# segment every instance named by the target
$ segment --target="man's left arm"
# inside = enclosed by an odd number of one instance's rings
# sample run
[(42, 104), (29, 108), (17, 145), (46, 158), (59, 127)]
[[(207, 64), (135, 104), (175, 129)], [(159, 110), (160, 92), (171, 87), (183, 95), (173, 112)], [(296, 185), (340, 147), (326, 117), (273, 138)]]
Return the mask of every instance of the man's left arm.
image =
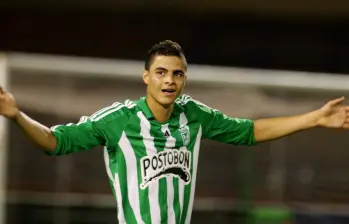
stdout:
[(344, 101), (344, 97), (327, 102), (324, 106), (317, 110), (307, 113), (295, 116), (283, 117), (277, 118), (261, 119), (254, 121), (254, 134), (256, 142), (261, 142), (275, 139), (289, 135), (294, 133), (300, 131), (316, 127), (339, 128), (349, 128), (349, 107), (339, 105)]

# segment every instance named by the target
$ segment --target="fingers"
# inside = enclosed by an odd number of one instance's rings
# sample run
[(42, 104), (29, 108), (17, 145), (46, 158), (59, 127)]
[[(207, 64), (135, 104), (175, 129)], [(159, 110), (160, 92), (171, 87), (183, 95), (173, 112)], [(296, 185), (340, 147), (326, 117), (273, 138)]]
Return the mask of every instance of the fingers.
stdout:
[(7, 95), (7, 93), (0, 85), (0, 100), (1, 102), (6, 99)]
[(341, 97), (330, 101), (330, 103), (333, 107), (334, 106), (338, 105), (344, 101), (345, 97), (343, 96)]

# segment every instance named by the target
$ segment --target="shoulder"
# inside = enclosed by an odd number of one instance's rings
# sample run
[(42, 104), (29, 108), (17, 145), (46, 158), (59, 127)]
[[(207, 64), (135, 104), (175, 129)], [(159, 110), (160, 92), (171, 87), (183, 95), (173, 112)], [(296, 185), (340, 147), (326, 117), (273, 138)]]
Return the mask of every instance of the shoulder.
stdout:
[(91, 121), (94, 122), (102, 124), (106, 124), (118, 120), (116, 121), (125, 120), (123, 121), (128, 120), (130, 116), (133, 112), (136, 105), (134, 101), (127, 99), (127, 100), (115, 102), (112, 104), (106, 107), (102, 108), (90, 116)]
[(186, 94), (184, 94), (182, 95), (176, 99), (175, 103), (181, 106), (186, 108), (187, 107), (194, 106), (196, 103), (194, 99), (190, 96)]
[(187, 111), (208, 112), (211, 112), (212, 110), (216, 110), (197, 100), (186, 94), (181, 95), (176, 101), (177, 104), (181, 106)]

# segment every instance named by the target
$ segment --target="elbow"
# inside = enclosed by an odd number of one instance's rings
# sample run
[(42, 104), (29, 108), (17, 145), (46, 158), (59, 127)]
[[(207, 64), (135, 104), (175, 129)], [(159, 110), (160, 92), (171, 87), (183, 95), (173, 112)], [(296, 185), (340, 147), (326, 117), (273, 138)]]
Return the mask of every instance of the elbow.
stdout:
[(254, 130), (254, 139), (256, 143), (258, 143), (264, 141), (262, 137), (258, 131)]
[(45, 143), (47, 144), (43, 144), (42, 147), (46, 155), (56, 155), (57, 153), (57, 145), (58, 145), (56, 137), (54, 136), (52, 132), (50, 132), (47, 139), (49, 140)]

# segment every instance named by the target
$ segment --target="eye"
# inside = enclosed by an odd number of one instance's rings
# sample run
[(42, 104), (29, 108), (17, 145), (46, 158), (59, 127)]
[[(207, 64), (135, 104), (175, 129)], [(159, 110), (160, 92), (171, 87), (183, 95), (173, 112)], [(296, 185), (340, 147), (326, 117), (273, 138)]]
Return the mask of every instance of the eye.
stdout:
[(166, 73), (163, 71), (157, 71), (156, 74), (160, 75), (164, 75)]
[(179, 77), (183, 77), (184, 75), (184, 73), (180, 72), (176, 72), (178, 73), (174, 73), (174, 76)]

